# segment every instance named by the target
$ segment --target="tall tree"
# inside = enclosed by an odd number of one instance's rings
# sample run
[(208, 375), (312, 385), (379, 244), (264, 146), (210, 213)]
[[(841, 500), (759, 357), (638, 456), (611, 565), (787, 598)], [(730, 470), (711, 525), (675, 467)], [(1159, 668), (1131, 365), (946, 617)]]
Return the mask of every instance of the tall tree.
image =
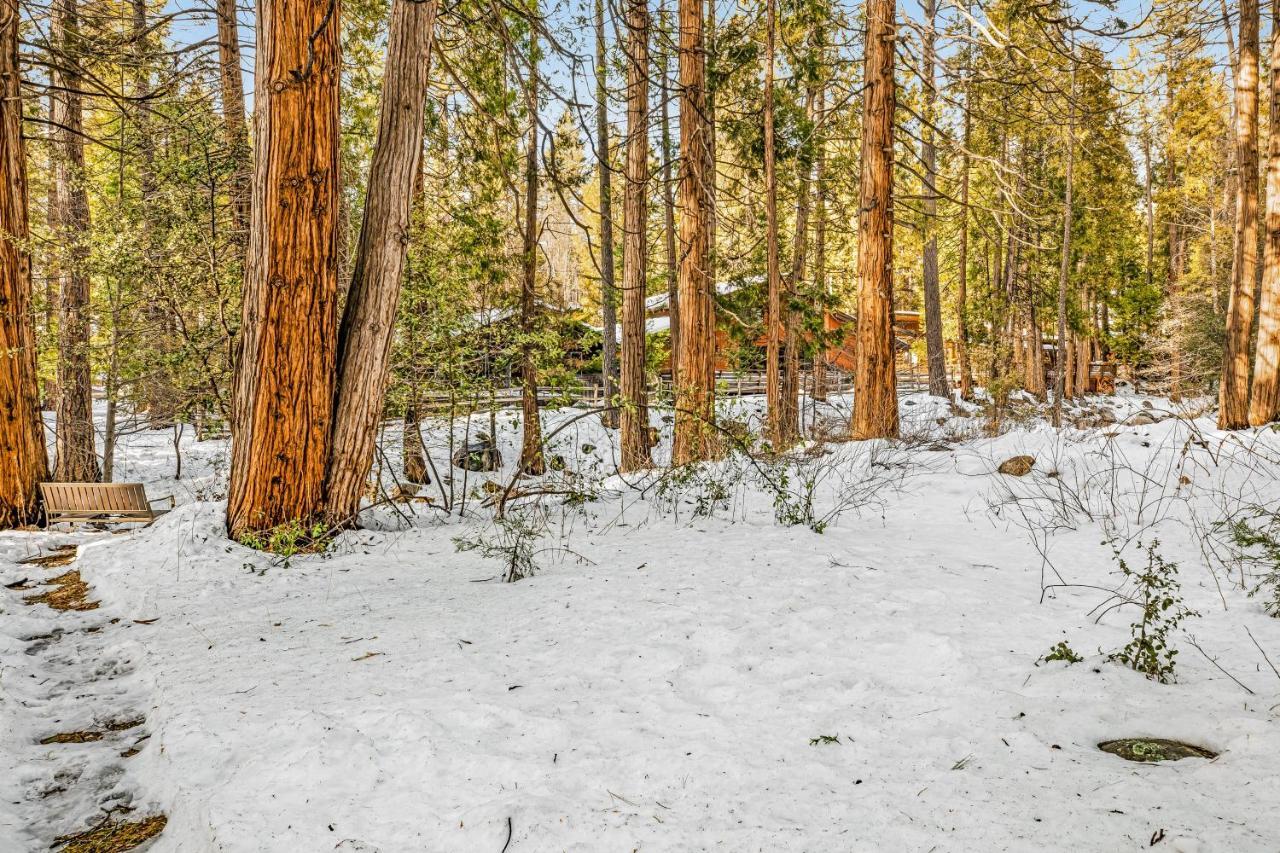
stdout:
[[(606, 50), (604, 0), (595, 0), (596, 72), (596, 146), (598, 166), (600, 221), (600, 262), (603, 339), (602, 364), (604, 395), (607, 406), (612, 406), (618, 390), (617, 294), (615, 276), (614, 244), (612, 202), (612, 170), (608, 112), (608, 66)], [(603, 417), (606, 426), (618, 427), (617, 410), (607, 409)]]
[(858, 314), (851, 435), (857, 440), (899, 435), (895, 364), (895, 341), (893, 329), (893, 198), (895, 83), (894, 78), (896, 27), (895, 0), (867, 0), (858, 235)]
[(786, 321), (783, 316), (783, 303), (779, 251), (774, 100), (775, 49), (777, 13), (775, 0), (767, 0), (765, 7), (766, 25), (763, 96), (763, 143), (766, 225), (766, 259), (767, 302), (766, 315), (766, 394), (769, 438), (775, 450), (781, 450), (791, 443), (792, 438), (787, 432), (781, 378), (781, 348)]
[(664, 240), (667, 286), (670, 360), (673, 372), (679, 356), (679, 322), (678, 258), (676, 248), (674, 184), (672, 177), (672, 167), (674, 156), (670, 126), (670, 107), (671, 97), (670, 74), (670, 61), (671, 51), (666, 47), (672, 40), (669, 12), (664, 3), (660, 17), (661, 44), (665, 47), (658, 51), (660, 63), (659, 78), (661, 86), (661, 124), (662, 188), (664, 222)]
[(925, 313), (925, 330), (929, 393), (934, 396), (947, 397), (949, 393), (944, 347), (938, 261), (937, 220), (938, 195), (935, 135), (936, 109), (935, 49), (937, 0), (923, 0), (924, 21), (922, 86), (924, 95), (924, 111), (921, 132), (921, 150), (924, 173), (922, 278)]
[(1236, 235), (1222, 372), (1218, 426), (1223, 429), (1239, 429), (1248, 425), (1249, 351), (1256, 281), (1258, 230), (1258, 124), (1259, 8), (1257, 0), (1241, 0), (1239, 14), (1239, 57), (1236, 68), (1236, 92), (1235, 96), (1237, 160), (1240, 178), (1237, 182)]
[(520, 461), (521, 470), (531, 475), (541, 475), (545, 470), (538, 396), (538, 374), (535, 337), (540, 313), (536, 296), (536, 282), (538, 251), (538, 130), (539, 86), (538, 73), (537, 0), (533, 0), (529, 16), (529, 40), (528, 73), (525, 90), (528, 127), (525, 157), (525, 181), (522, 259), (522, 278), (520, 296), (520, 368), (522, 384), (522, 447)]
[(1272, 119), (1268, 140), (1266, 203), (1264, 236), (1263, 276), (1260, 300), (1259, 325), (1248, 418), (1251, 425), (1262, 425), (1280, 418), (1280, 129), (1277, 125), (1280, 121), (1280, 2), (1273, 0), (1271, 9), (1272, 19), (1270, 70), (1270, 115)]
[(238, 246), (244, 247), (248, 240), (251, 195), (249, 186), (250, 172), (249, 142), (246, 120), (237, 11), (237, 0), (217, 0), (216, 7), (222, 111), (227, 144), (235, 163), (230, 190), (232, 221)]
[(1068, 122), (1065, 142), (1066, 154), (1065, 189), (1062, 211), (1062, 239), (1057, 300), (1057, 329), (1055, 383), (1055, 392), (1053, 404), (1053, 422), (1055, 427), (1062, 427), (1063, 401), (1069, 390), (1068, 375), (1069, 368), (1067, 330), (1067, 296), (1071, 250), (1072, 214), (1074, 179), (1076, 117), (1075, 66), (1074, 43), (1071, 58), (1071, 87), (1068, 93)]
[(972, 127), (972, 106), (968, 72), (966, 68), (964, 88), (963, 127), (961, 162), (961, 179), (959, 221), (959, 243), (957, 265), (956, 311), (957, 319), (957, 349), (961, 398), (968, 401), (973, 396), (973, 375), (969, 347), (968, 302), (968, 286), (970, 199)]
[(633, 471), (650, 466), (647, 428), (646, 369), (647, 205), (649, 170), (648, 118), (649, 36), (650, 16), (646, 0), (628, 0), (626, 17), (627, 37), (627, 145), (625, 186), (621, 385), (621, 467), (623, 471)]
[(85, 160), (81, 64), (85, 54), (76, 0), (54, 0), (51, 39), (56, 51), (53, 74), (57, 96), (53, 99), (57, 149), (54, 172), (57, 202), (53, 212), (57, 223), (56, 233), (64, 253), (58, 264), (60, 287), (58, 387), (55, 466), (54, 479), (69, 482), (95, 482), (101, 477), (96, 447), (92, 410), (92, 398), (89, 254), (90, 213)]
[(715, 454), (717, 444), (714, 432), (714, 382), (715, 330), (714, 284), (710, 271), (711, 256), (710, 227), (714, 211), (711, 193), (714, 185), (714, 165), (709, 148), (713, 126), (707, 115), (703, 0), (679, 0), (680, 164), (680, 211), (679, 330), (680, 350), (675, 379), (676, 420), (672, 456), (673, 463), (682, 464), (708, 458)]
[(411, 224), (412, 203), (422, 155), (425, 107), (437, 0), (393, 0), (382, 90), (380, 122), (367, 185), (363, 219), (352, 281), (347, 296), (339, 336), (333, 434), (328, 464), (326, 507), (331, 523), (350, 523), (356, 516), (373, 458), (374, 446), (389, 374), (391, 347)]
[(32, 306), (32, 283), (29, 247), (27, 172), (22, 127), (21, 75), (18, 54), (20, 19), (18, 0), (5, 0), (0, 6), (0, 185), (7, 188), (0, 200), (0, 530), (38, 521), (37, 484), (48, 478), (48, 461), (40, 412)]
[(233, 537), (292, 521), (311, 522), (324, 512), (325, 481), (333, 424), (338, 260), (339, 160), (340, 11), (336, 0), (327, 5), (260, 0), (258, 7), (254, 145), (255, 161), (250, 241), (244, 287), (240, 354), (235, 383), (231, 474), (228, 495), (228, 528)]

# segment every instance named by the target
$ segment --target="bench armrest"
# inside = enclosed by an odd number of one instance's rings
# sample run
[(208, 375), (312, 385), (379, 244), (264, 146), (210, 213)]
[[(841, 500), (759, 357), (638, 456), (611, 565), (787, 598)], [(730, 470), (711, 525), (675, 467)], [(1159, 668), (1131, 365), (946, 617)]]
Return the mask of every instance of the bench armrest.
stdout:
[(168, 501), (170, 510), (176, 507), (175, 495), (169, 495), (156, 498), (149, 498), (147, 503), (152, 504), (162, 501)]

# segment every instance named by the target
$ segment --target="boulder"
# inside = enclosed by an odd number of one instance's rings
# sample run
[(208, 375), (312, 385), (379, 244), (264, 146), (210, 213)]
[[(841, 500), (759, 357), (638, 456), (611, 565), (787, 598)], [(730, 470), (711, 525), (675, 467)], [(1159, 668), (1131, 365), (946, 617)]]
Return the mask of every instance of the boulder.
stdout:
[(1010, 458), (1001, 463), (997, 470), (1001, 474), (1020, 477), (1025, 475), (1031, 471), (1035, 463), (1035, 457), (1027, 455), (1018, 455)]
[(484, 432), (479, 432), (464, 446), (456, 450), (452, 458), (453, 466), (472, 471), (494, 471), (501, 467), (502, 461), (501, 455), (490, 436)]

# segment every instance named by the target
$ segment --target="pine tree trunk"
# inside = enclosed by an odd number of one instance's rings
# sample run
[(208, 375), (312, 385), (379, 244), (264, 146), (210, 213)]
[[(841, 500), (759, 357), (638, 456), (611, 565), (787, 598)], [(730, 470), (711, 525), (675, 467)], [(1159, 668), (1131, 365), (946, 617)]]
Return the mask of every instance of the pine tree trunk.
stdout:
[(936, 228), (938, 191), (934, 131), (936, 91), (935, 76), (935, 36), (936, 0), (922, 0), (925, 19), (923, 70), (922, 86), (924, 91), (924, 119), (921, 132), (924, 175), (923, 226), (924, 239), (922, 270), (925, 315), (924, 319), (929, 388), (931, 396), (947, 398), (949, 394), (943, 335)]
[[(815, 193), (814, 238), (814, 278), (815, 288), (820, 300), (819, 308), (821, 316), (826, 317), (825, 301), (821, 299), (826, 293), (826, 222), (825, 129), (817, 133), (814, 172)], [(827, 377), (826, 342), (822, 340), (815, 350), (813, 361), (812, 395), (815, 400), (827, 401)], [(826, 115), (825, 84), (818, 87), (816, 114), (820, 127), (825, 125)], [(826, 332), (824, 319), (822, 331)]]
[(1055, 394), (1053, 406), (1053, 422), (1055, 427), (1062, 427), (1062, 413), (1064, 397), (1071, 392), (1067, 376), (1070, 366), (1067, 335), (1067, 293), (1070, 269), (1075, 137), (1075, 72), (1073, 56), (1068, 124), (1066, 143), (1066, 161), (1065, 192), (1063, 206), (1063, 230), (1057, 298), (1057, 337), (1055, 379)]
[(1236, 71), (1236, 141), (1238, 165), (1236, 235), (1223, 362), (1218, 425), (1220, 429), (1239, 429), (1248, 425), (1249, 344), (1253, 315), (1256, 280), (1258, 225), (1257, 175), (1258, 171), (1258, 94), (1259, 12), (1257, 0), (1240, 0), (1239, 60)]
[[(618, 390), (617, 294), (615, 272), (612, 196), (607, 82), (608, 70), (605, 39), (604, 0), (595, 0), (596, 52), (596, 141), (599, 181), (601, 239), (600, 258), (603, 340), (602, 351), (602, 376), (606, 406), (615, 406)], [(617, 410), (607, 410), (601, 417), (606, 427), (617, 428), (620, 422)]]
[(769, 440), (775, 451), (785, 449), (791, 442), (786, 430), (781, 380), (781, 350), (784, 327), (782, 288), (779, 253), (774, 107), (774, 79), (776, 24), (776, 8), (774, 0), (766, 0), (765, 9), (766, 23), (763, 95), (763, 166), (765, 190), (767, 307), (765, 312), (766, 332), (766, 401)]
[(292, 521), (312, 522), (324, 512), (325, 475), (331, 441), (336, 359), (339, 184), (339, 101), (340, 63), (339, 13), (336, 0), (330, 6), (259, 0), (255, 104), (255, 175), (244, 293), (241, 352), (236, 373), (231, 474), (228, 501), (228, 530), (233, 537)]
[(403, 420), (402, 455), (402, 469), (405, 480), (413, 484), (426, 485), (431, 483), (426, 455), (426, 450), (420, 429), (420, 421), (416, 404), (411, 401), (406, 407)]
[(893, 194), (895, 90), (894, 71), (896, 28), (894, 0), (868, 0), (865, 44), (863, 110), (858, 235), (858, 317), (854, 383), (855, 393), (851, 432), (854, 439), (898, 437), (899, 421), (896, 393), (895, 344), (893, 328)]
[(83, 133), (82, 80), (77, 70), (82, 52), (77, 0), (55, 0), (51, 36), (60, 54), (58, 66), (52, 73), (60, 92), (54, 102), (58, 153), (56, 157), (54, 181), (58, 184), (57, 235), (65, 254), (60, 267), (60, 291), (58, 396), (54, 479), (69, 482), (95, 482), (101, 479), (92, 414), (90, 287), (88, 272), (90, 216), (85, 177), (85, 158)]
[(957, 343), (960, 378), (960, 395), (962, 400), (971, 400), (973, 393), (973, 378), (969, 347), (969, 335), (967, 307), (969, 225), (970, 157), (969, 152), (971, 141), (971, 114), (968, 85), (966, 81), (961, 179), (961, 186), (957, 283)]
[[(536, 296), (536, 282), (538, 239), (537, 207), (538, 201), (538, 88), (537, 35), (531, 31), (530, 41), (529, 74), (526, 87), (528, 130), (525, 157), (525, 175), (523, 269), (520, 303), (521, 358), (520, 365), (522, 384), (522, 445), (520, 467), (525, 473), (536, 476), (545, 472), (538, 395), (538, 375), (534, 337), (537, 333), (539, 314)], [(537, 0), (532, 5), (531, 16), (537, 16)]]
[[(785, 303), (782, 313), (785, 324), (782, 358), (781, 396), (782, 434), (788, 445), (800, 438), (800, 384), (801, 318), (799, 312), (793, 310), (804, 279), (807, 259), (809, 216), (811, 201), (813, 159), (811, 148), (802, 146), (797, 157), (797, 196), (792, 251), (792, 263), (790, 272), (783, 282)], [(805, 113), (811, 127), (816, 127), (816, 108), (817, 86), (811, 79), (806, 87)]]
[(629, 0), (626, 7), (627, 101), (627, 145), (625, 185), (621, 384), (621, 470), (628, 473), (650, 466), (647, 428), (645, 310), (647, 275), (647, 197), (649, 173), (648, 115), (649, 35), (649, 13), (646, 0)]
[(1280, 8), (1273, 0), (1270, 72), (1270, 112), (1272, 124), (1268, 140), (1267, 182), (1262, 285), (1260, 299), (1259, 325), (1248, 418), (1251, 425), (1258, 426), (1280, 419), (1280, 125), (1280, 62)]
[[(669, 75), (669, 54), (665, 48), (660, 52), (661, 66), (659, 77), (661, 84), (661, 100), (662, 190), (663, 194), (665, 255), (668, 296), (668, 311), (670, 364), (674, 383), (679, 349), (679, 311), (678, 260), (676, 245), (674, 186), (672, 171), (673, 153), (669, 111), (671, 99)], [(665, 46), (674, 35), (670, 32), (670, 19), (664, 8), (662, 18), (662, 41)]]
[(676, 419), (672, 458), (675, 465), (709, 458), (715, 454), (714, 403), (715, 326), (710, 234), (713, 207), (714, 165), (709, 148), (713, 125), (707, 114), (703, 3), (699, 0), (679, 0), (680, 160), (679, 205), (680, 209), (679, 330), (680, 349), (675, 388)]
[(339, 334), (334, 424), (327, 478), (327, 511), (331, 524), (349, 524), (357, 514), (372, 463), (378, 422), (381, 418), (390, 365), (390, 353), (411, 227), (412, 202), (422, 154), (425, 110), (437, 0), (393, 0), (382, 89), (379, 129), (370, 167), (361, 234)]
[(48, 479), (48, 463), (40, 406), (36, 362), (36, 347), (32, 309), (32, 282), (29, 243), (27, 170), (22, 133), (22, 102), (20, 66), (18, 56), (20, 16), (18, 0), (5, 0), (0, 6), (0, 186), (7, 188), (0, 199), (0, 281), (0, 530), (40, 521), (37, 484)]
[(249, 184), (251, 164), (242, 75), (236, 0), (217, 0), (216, 6), (221, 94), (224, 130), (229, 151), (235, 165), (229, 189), (231, 215), (236, 244), (243, 249), (248, 243), (251, 195)]

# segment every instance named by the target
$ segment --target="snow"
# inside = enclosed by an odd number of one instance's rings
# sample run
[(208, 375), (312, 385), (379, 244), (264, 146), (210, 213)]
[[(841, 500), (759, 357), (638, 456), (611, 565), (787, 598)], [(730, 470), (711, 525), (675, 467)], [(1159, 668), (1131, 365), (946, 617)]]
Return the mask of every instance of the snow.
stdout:
[[(546, 429), (578, 488), (595, 496), (580, 506), (550, 498), (533, 577), (501, 584), (502, 565), (454, 539), (499, 536), (477, 490), (464, 521), (417, 503), (369, 512), (372, 528), (345, 534), (326, 554), (279, 559), (228, 541), (222, 522), (226, 443), (185, 441), (183, 481), (173, 481), (171, 435), (146, 432), (126, 437), (120, 476), (145, 481), (152, 496), (177, 491), (180, 507), (149, 527), (123, 535), (86, 531), (0, 534), (0, 583), (61, 572), (18, 565), (17, 559), (73, 540), (99, 610), (72, 614), (21, 604), (22, 591), (0, 590), (0, 850), (46, 850), (54, 836), (84, 828), (115, 803), (170, 819), (150, 851), (503, 851), (557, 850), (1105, 851), (1154, 849), (1272, 853), (1280, 842), (1279, 683), (1244, 630), (1280, 662), (1280, 624), (1207, 562), (1193, 521), (1232, 501), (1280, 499), (1280, 434), (1266, 429), (1230, 436), (1163, 401), (1130, 396), (1088, 402), (1131, 424), (1054, 431), (1034, 412), (997, 437), (985, 437), (976, 409), (955, 413), (946, 401), (916, 394), (904, 400), (904, 443), (829, 444), (830, 455), (796, 456), (789, 483), (813, 476), (820, 511), (849, 504), (821, 533), (776, 522), (774, 500), (745, 461), (718, 462), (685, 484), (615, 474), (613, 436), (579, 410), (547, 413)], [(1106, 536), (1124, 544), (1130, 561), (1153, 536), (1178, 565), (1186, 604), (1202, 613), (1184, 628), (1250, 695), (1180, 637), (1176, 684), (1157, 684), (1104, 658), (1127, 641), (1133, 612), (1090, 613), (1118, 582)], [(1221, 752), (1220, 758), (1140, 766), (1098, 751), (1098, 741), (1134, 735), (1182, 739)], [(140, 715), (146, 724), (95, 743), (38, 746), (40, 736)], [(520, 446), (517, 413), (501, 412), (497, 434), (506, 464), (498, 475), (470, 474), (466, 488), (509, 478)], [(991, 472), (1019, 452), (1036, 456), (1035, 471), (1020, 480)], [(1087, 658), (1077, 665), (1035, 662), (1062, 639)], [(433, 423), (428, 436), (438, 467), (446, 464), (447, 425)], [(725, 417), (757, 424), (761, 401), (744, 398)], [(454, 425), (454, 442), (489, 426), (486, 416)], [(399, 433), (389, 427), (383, 444), (396, 465)], [(60, 779), (67, 791), (40, 797)]]

